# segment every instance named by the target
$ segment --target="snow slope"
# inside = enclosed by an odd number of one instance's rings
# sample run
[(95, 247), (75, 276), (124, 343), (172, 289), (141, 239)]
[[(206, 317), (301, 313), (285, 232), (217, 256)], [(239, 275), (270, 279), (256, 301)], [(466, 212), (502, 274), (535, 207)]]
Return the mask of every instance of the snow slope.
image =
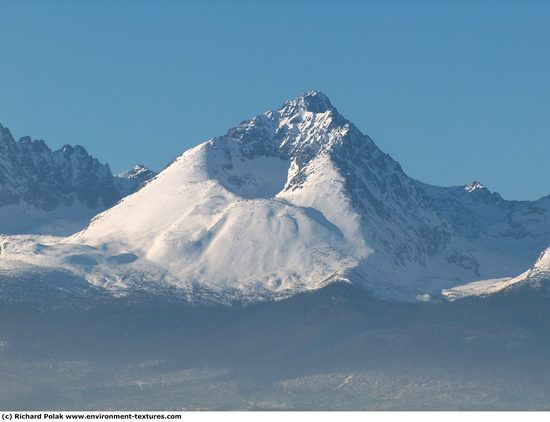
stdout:
[(276, 298), (316, 289), (336, 280), (360, 284), (382, 299), (410, 300), (467, 295), (456, 288), (477, 280), (495, 280), (463, 288), (470, 292), (493, 292), (530, 266), (539, 251), (550, 244), (550, 210), (548, 198), (533, 203), (506, 201), (477, 183), (449, 189), (425, 185), (406, 176), (397, 162), (380, 150), (371, 139), (340, 115), (324, 94), (314, 90), (284, 104), (280, 109), (263, 113), (188, 151), (137, 192), (93, 219), (87, 228), (69, 238), (15, 237), (0, 239), (3, 251), (0, 267), (24, 272), (29, 265), (47, 270), (62, 269), (86, 279), (89, 283), (119, 292), (125, 289), (176, 287), (192, 298), (202, 292), (222, 300)]
[(540, 256), (531, 268), (516, 277), (508, 277), (500, 279), (486, 280), (482, 280), (460, 285), (450, 289), (446, 289), (442, 291), (442, 295), (449, 300), (454, 300), (472, 296), (485, 296), (496, 293), (509, 290), (516, 287), (527, 285), (534, 287), (538, 287), (541, 282), (550, 281), (550, 247), (540, 254)]

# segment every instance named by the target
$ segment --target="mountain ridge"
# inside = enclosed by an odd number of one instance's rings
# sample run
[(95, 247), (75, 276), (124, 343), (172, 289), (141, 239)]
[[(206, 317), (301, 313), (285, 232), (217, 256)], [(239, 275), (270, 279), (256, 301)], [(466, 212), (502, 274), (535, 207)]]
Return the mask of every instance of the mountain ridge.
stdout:
[(282, 107), (259, 115), (185, 152), (140, 190), (94, 218), (87, 228), (66, 239), (47, 239), (47, 259), (37, 258), (35, 243), (43, 240), (11, 238), (6, 242), (4, 259), (61, 268), (86, 279), (89, 283), (119, 292), (164, 285), (173, 286), (192, 297), (199, 289), (217, 297), (252, 300), (279, 298), (318, 288), (335, 281), (351, 282), (373, 291), (380, 299), (411, 300), (442, 299), (446, 290), (481, 280), (499, 280), (523, 273), (550, 244), (550, 201), (506, 201), (477, 182), (460, 187), (442, 188), (421, 183), (405, 175), (399, 163), (379, 149), (373, 141), (342, 116), (323, 93), (310, 90), (298, 98), (285, 102)]
[(112, 206), (124, 196), (135, 191), (149, 178), (154, 177), (154, 171), (142, 172), (141, 180), (113, 176), (108, 164), (102, 164), (79, 145), (65, 145), (57, 150), (51, 150), (43, 140), (34, 140), (26, 136), (17, 141), (6, 127), (0, 126), (0, 232), (14, 233), (68, 234), (79, 230), (96, 214)]

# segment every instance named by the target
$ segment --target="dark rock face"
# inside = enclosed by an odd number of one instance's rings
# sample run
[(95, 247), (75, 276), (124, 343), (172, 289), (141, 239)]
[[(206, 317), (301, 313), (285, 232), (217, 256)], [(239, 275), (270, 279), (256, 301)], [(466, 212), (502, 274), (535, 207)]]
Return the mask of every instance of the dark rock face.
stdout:
[(113, 176), (108, 166), (89, 155), (83, 147), (66, 145), (58, 151), (53, 151), (41, 140), (32, 140), (27, 136), (16, 142), (7, 128), (0, 126), (1, 133), (0, 144), (0, 206), (20, 203), (22, 201), (41, 210), (50, 211), (60, 206), (71, 206), (77, 201), (90, 208), (97, 209), (110, 207), (120, 199), (121, 195), (116, 189)]
[[(51, 213), (63, 209), (61, 213), (64, 223), (79, 222), (75, 225), (70, 223), (71, 231), (79, 227), (96, 214), (112, 206), (125, 196), (136, 191), (149, 179), (157, 174), (143, 166), (137, 166), (119, 177), (113, 175), (108, 165), (100, 163), (81, 146), (64, 145), (60, 150), (52, 151), (43, 140), (33, 140), (28, 136), (16, 141), (8, 129), (0, 125), (0, 210), (16, 207), (21, 211), (5, 211), (10, 217), (4, 216), (4, 224), (0, 226), (0, 231), (9, 233), (34, 232), (33, 225), (55, 224), (61, 217)], [(49, 229), (42, 229), (37, 232), (50, 233)], [(51, 234), (66, 233), (57, 229)], [(25, 214), (17, 218), (18, 212)], [(70, 210), (72, 206), (75, 210), (73, 214)]]

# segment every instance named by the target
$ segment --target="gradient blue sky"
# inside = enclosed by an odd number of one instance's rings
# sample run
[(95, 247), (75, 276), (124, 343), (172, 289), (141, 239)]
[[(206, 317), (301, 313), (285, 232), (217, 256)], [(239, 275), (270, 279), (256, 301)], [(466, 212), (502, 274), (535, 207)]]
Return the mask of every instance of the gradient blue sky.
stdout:
[(435, 185), (460, 185), (475, 179), (510, 199), (531, 199), (550, 194), (550, 2), (540, 1), (316, 1), (231, 2), (197, 1), (2, 1), (0, 5), (0, 122), (11, 129), (15, 137), (27, 135), (45, 140), (53, 149), (65, 144), (81, 144), (117, 172), (139, 162), (159, 170), (184, 150), (225, 131), (239, 121), (277, 106), (307, 90), (318, 89), (326, 93), (340, 112), (371, 137), (385, 151), (399, 161), (410, 176)]

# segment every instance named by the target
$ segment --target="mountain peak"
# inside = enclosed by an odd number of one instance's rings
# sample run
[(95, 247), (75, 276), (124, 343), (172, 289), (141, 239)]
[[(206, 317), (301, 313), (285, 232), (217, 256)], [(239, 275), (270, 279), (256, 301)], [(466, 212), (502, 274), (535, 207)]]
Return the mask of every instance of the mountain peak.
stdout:
[(144, 179), (144, 181), (155, 176), (157, 173), (142, 164), (136, 164), (132, 169), (124, 171), (118, 174), (118, 177), (129, 179)]
[(14, 142), (14, 139), (9, 129), (6, 127), (0, 124), (0, 143), (1, 141), (6, 142)]
[(121, 172), (115, 178), (115, 183), (119, 191), (124, 193), (125, 196), (136, 191), (147, 182), (151, 179), (155, 177), (158, 173), (141, 164), (137, 164), (132, 169)]
[(313, 91), (308, 91), (296, 98), (288, 101), (284, 104), (282, 110), (291, 111), (295, 111), (300, 110), (315, 113), (326, 113), (324, 112), (335, 110), (327, 96), (319, 91), (311, 90)]
[(477, 190), (482, 190), (486, 189), (484, 185), (480, 182), (478, 181), (473, 181), (464, 186), (465, 191), (470, 192), (470, 193)]
[(19, 144), (25, 147), (30, 148), (35, 151), (51, 151), (47, 145), (46, 144), (44, 140), (34, 139), (34, 140), (29, 136), (25, 136), (21, 138), (20, 137)]

